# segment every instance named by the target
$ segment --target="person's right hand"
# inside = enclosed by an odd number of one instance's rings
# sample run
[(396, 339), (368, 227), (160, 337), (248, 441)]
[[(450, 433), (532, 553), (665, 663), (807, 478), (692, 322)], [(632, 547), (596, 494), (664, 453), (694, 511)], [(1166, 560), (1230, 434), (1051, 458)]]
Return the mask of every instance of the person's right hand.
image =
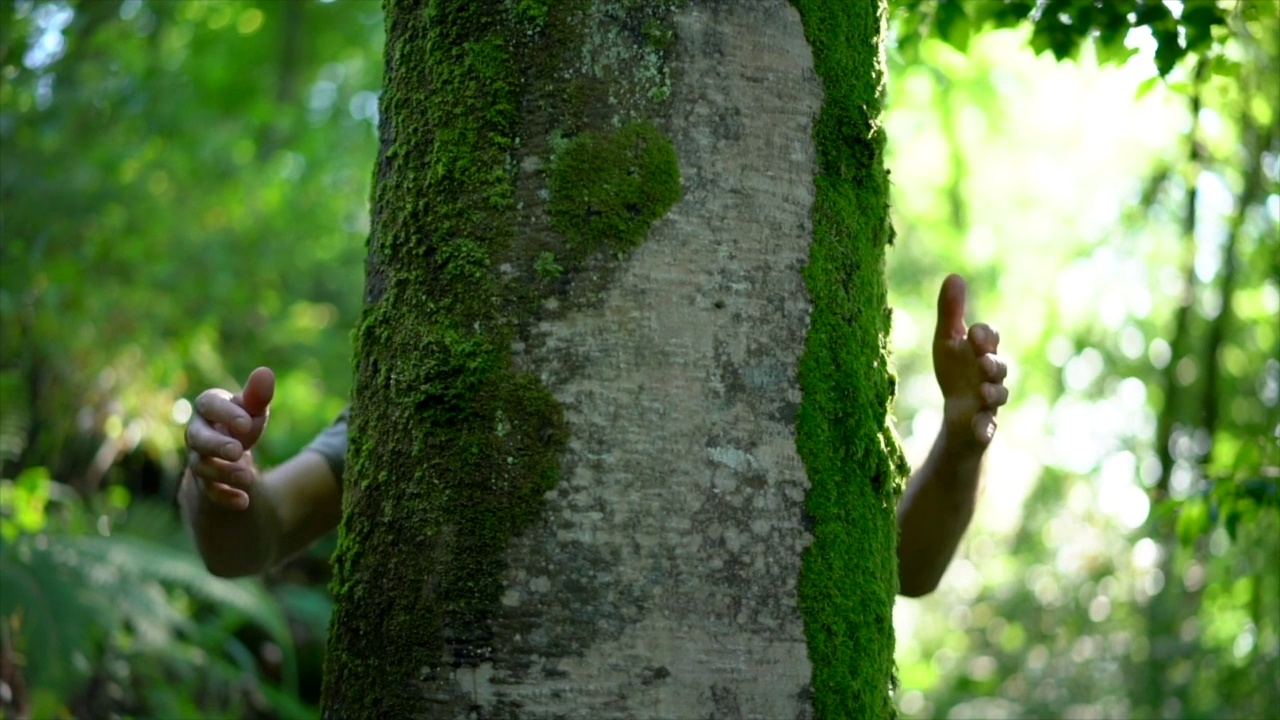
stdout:
[(231, 510), (245, 510), (249, 505), (249, 487), (259, 478), (251, 450), (260, 438), (267, 422), (269, 406), (275, 390), (275, 376), (269, 368), (259, 367), (252, 372), (240, 393), (234, 394), (222, 389), (209, 389), (199, 395), (194, 404), (194, 412), (185, 432), (188, 469), (201, 495), (215, 506)]
[(945, 279), (938, 297), (938, 318), (932, 351), (936, 379), (944, 397), (944, 424), (956, 431), (954, 437), (958, 439), (973, 438), (971, 448), (981, 452), (992, 442), (996, 429), (996, 415), (999, 408), (1008, 402), (1009, 392), (1004, 383), (1007, 373), (1006, 363), (997, 353), (1000, 338), (998, 332), (984, 322), (966, 326), (965, 317), (967, 287), (962, 278), (953, 274)]

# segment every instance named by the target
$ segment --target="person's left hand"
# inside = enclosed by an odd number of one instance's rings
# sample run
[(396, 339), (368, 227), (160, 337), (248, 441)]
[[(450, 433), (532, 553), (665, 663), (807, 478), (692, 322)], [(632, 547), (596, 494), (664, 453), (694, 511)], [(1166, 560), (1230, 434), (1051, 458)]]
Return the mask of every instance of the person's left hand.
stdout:
[(949, 436), (959, 439), (972, 439), (980, 450), (988, 447), (995, 434), (997, 409), (1007, 402), (1009, 393), (1003, 382), (1007, 374), (1006, 364), (996, 353), (1000, 335), (988, 325), (980, 323), (967, 327), (964, 320), (966, 287), (964, 280), (954, 273), (944, 280), (938, 297), (938, 316), (932, 351), (935, 374), (944, 397), (944, 424)]

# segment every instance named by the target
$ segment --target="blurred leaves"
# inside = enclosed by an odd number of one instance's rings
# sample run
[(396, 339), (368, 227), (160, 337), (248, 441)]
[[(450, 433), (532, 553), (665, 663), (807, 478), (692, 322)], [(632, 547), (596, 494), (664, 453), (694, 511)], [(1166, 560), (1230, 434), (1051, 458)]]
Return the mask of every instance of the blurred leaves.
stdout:
[[(894, 336), (904, 380), (898, 406), (908, 447), (929, 441), (934, 424), (927, 381), (927, 333), (913, 317), (929, 317), (933, 288), (919, 282), (956, 269), (971, 279), (971, 318), (1000, 323), (1014, 396), (991, 456), (978, 524), (935, 598), (900, 605), (900, 708), (907, 717), (989, 718), (1082, 717), (1266, 717), (1280, 701), (1280, 325), (1280, 125), (1280, 10), (1275, 2), (938, 2), (899, 2), (889, 111), (898, 249), (888, 270), (896, 307)], [(1078, 62), (1056, 66), (1028, 56), (1034, 52)]]
[(225, 712), (265, 716), (308, 716), (317, 692), (298, 671), (316, 663), (293, 650), (295, 636), (314, 654), (322, 648), (328, 601), (321, 576), (299, 579), (320, 584), (274, 595), (261, 582), (229, 583), (209, 577), (179, 530), (171, 502), (181, 466), (181, 434), (196, 393), (210, 386), (235, 387), (255, 365), (274, 365), (280, 385), (271, 426), (256, 452), (269, 465), (291, 455), (344, 406), (349, 385), (349, 328), (358, 314), (381, 68), (381, 12), (376, 3), (311, 0), (18, 0), (0, 4), (0, 459), (0, 489), (6, 652), (15, 651), (17, 677), (0, 677), (12, 694), (24, 673), (33, 715), (190, 717)]
[(380, 11), (368, 3), (272, 2), (19, 2), (6, 4), (13, 20), (0, 28), (0, 136), (5, 160), (0, 166), (0, 335), (0, 374), (15, 386), (5, 405), (6, 437), (25, 436), (25, 447), (5, 469), (48, 461), (56, 477), (96, 486), (92, 462), (113, 417), (121, 428), (116, 456), (141, 448), (175, 474), (180, 425), (172, 420), (175, 403), (209, 386), (235, 386), (255, 364), (277, 365), (309, 390), (282, 402), (315, 398), (271, 434), (267, 460), (281, 447), (295, 448), (343, 407), (349, 381), (349, 328), (357, 313), (379, 81)]
[(1183, 58), (1215, 50), (1214, 42), (1222, 36), (1216, 33), (1225, 26), (1229, 7), (1235, 6), (1238, 13), (1252, 13), (1257, 10), (1240, 7), (1254, 3), (1221, 3), (1217, 0), (1188, 0), (1181, 2), (1178, 14), (1162, 0), (950, 0), (895, 0), (894, 6), (902, 12), (897, 35), (897, 48), (909, 61), (913, 61), (921, 38), (932, 36), (940, 38), (961, 52), (966, 52), (970, 36), (988, 29), (1003, 29), (1026, 23), (1032, 27), (1031, 46), (1037, 53), (1049, 52), (1059, 60), (1076, 57), (1083, 44), (1093, 44), (1099, 62), (1123, 62), (1137, 51), (1125, 42), (1132, 33), (1144, 33), (1153, 39), (1156, 47), (1154, 55), (1155, 66), (1161, 76), (1167, 76)]
[[(99, 716), (109, 708), (156, 717), (173, 717), (248, 709), (256, 695), (273, 697), (271, 705), (279, 717), (308, 717), (313, 714), (297, 697), (297, 659), (290, 626), (278, 602), (256, 581), (228, 581), (209, 575), (170, 509), (146, 500), (113, 502), (108, 497), (87, 504), (66, 486), (53, 482), (46, 472), (31, 470), (15, 481), (0, 480), (0, 584), (0, 615), (6, 630), (5, 654), (14, 657), (29, 694), (30, 717)], [(243, 642), (257, 633), (279, 650), (279, 673), (273, 682)], [(13, 701), (13, 677), (5, 677)], [(200, 710), (192, 702), (203, 696)], [(95, 686), (108, 694), (98, 698)]]

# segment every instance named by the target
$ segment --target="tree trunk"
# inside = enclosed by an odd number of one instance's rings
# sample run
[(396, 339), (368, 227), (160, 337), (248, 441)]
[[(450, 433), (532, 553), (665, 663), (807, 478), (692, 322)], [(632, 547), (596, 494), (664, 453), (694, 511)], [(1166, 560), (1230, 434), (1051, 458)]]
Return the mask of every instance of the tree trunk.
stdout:
[(325, 717), (703, 718), (880, 717), (891, 715), (892, 605), (897, 587), (894, 510), (905, 466), (886, 421), (894, 383), (887, 367), (883, 254), (890, 235), (880, 119), (884, 2), (687, 1), (682, 3), (387, 0), (387, 61), (364, 316), (357, 332), (356, 380), (325, 694)]

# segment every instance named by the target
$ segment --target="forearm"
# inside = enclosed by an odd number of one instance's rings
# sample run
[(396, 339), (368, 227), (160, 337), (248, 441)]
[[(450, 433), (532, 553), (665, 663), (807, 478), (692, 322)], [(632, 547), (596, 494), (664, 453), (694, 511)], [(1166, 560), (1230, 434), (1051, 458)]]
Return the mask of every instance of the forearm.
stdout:
[(304, 451), (262, 474), (246, 488), (250, 502), (245, 509), (228, 509), (210, 502), (200, 491), (190, 473), (185, 474), (179, 496), (185, 519), (194, 536), (198, 550), (211, 574), (230, 577), (258, 574), (305, 548), (337, 525), (341, 515), (341, 493), (339, 484), (326, 460), (316, 452)]
[(973, 442), (965, 431), (943, 427), (927, 459), (911, 477), (898, 509), (899, 539), (898, 549), (900, 592), (905, 596), (918, 597), (934, 590), (951, 559), (973, 515), (976, 503), (983, 449)]
[(261, 573), (275, 563), (281, 532), (279, 518), (266, 482), (255, 482), (248, 490), (250, 501), (248, 507), (242, 510), (225, 508), (212, 503), (200, 492), (195, 479), (188, 470), (183, 477), (179, 493), (179, 500), (184, 518), (194, 537), (196, 546), (207, 568), (212, 574), (224, 577), (237, 577)]

